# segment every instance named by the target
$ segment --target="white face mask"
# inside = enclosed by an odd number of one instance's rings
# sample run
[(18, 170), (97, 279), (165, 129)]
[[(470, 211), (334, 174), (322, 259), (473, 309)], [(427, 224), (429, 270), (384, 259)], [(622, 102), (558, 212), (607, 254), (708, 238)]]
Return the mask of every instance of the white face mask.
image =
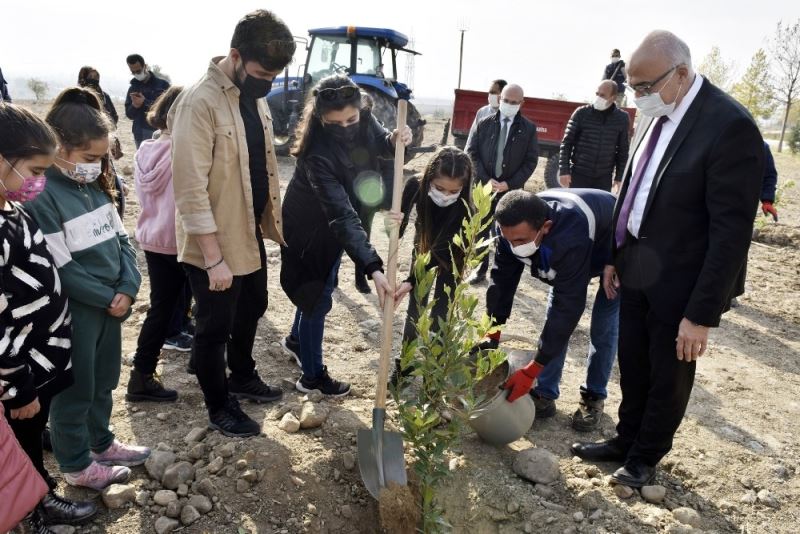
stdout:
[(448, 195), (436, 189), (431, 188), (428, 193), (429, 198), (439, 207), (447, 207), (457, 202), (460, 196), (461, 192), (460, 190), (456, 193)]
[(594, 109), (599, 111), (603, 111), (607, 109), (611, 106), (612, 102), (601, 97), (597, 96), (593, 104)]
[(70, 162), (61, 158), (57, 159), (75, 166), (75, 170), (70, 170), (64, 169), (68, 177), (81, 184), (87, 184), (96, 181), (102, 172), (102, 162), (88, 163), (76, 163)]
[(497, 110), (500, 105), (500, 102), (499, 95), (495, 94), (489, 94), (488, 97), (488, 102), (491, 107)]
[[(655, 118), (671, 114), (674, 110), (676, 106), (677, 96), (682, 88), (682, 81), (674, 100), (671, 104), (666, 104), (660, 94), (660, 92), (647, 95), (640, 97), (634, 98), (634, 104), (644, 116)], [(670, 79), (673, 78), (671, 74)]]
[(510, 119), (515, 117), (519, 111), (521, 106), (520, 104), (513, 105), (502, 101), (499, 105), (499, 110), (501, 114), (505, 117)]
[(613, 56), (615, 57), (611, 57), (611, 59), (612, 63), (616, 63), (620, 61), (620, 57), (619, 57)]
[(531, 242), (516, 246), (516, 247), (509, 243), (512, 253), (516, 256), (522, 258), (527, 258), (534, 255), (537, 251), (540, 246), (536, 244), (536, 240), (541, 232), (541, 228), (539, 231)]
[(141, 81), (145, 81), (147, 79), (148, 75), (147, 69), (143, 69), (142, 71), (137, 74), (134, 74), (133, 77), (137, 80), (141, 82)]

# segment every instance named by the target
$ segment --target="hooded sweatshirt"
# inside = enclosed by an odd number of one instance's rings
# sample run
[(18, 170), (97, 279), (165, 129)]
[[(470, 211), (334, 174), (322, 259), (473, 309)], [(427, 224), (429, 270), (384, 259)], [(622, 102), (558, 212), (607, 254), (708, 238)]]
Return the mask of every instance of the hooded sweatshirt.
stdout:
[(171, 138), (164, 132), (158, 140), (147, 140), (140, 145), (135, 157), (135, 169), (134, 174), (136, 191), (141, 207), (141, 212), (136, 226), (135, 236), (143, 250), (160, 254), (177, 255), (175, 220), (175, 205), (171, 164)]

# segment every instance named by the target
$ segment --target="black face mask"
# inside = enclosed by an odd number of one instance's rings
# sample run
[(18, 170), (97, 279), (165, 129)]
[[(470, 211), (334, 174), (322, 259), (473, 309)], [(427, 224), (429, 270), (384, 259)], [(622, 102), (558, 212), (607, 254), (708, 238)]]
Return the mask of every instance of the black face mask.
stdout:
[(327, 124), (323, 127), (330, 137), (338, 142), (346, 144), (351, 144), (355, 142), (359, 133), (359, 122), (357, 122), (347, 126), (343, 126), (338, 124)]
[[(255, 78), (248, 74), (242, 65), (241, 70), (236, 70), (237, 83), (235, 84), (239, 87), (241, 96), (254, 99), (264, 97), (271, 91), (272, 81)], [(243, 81), (240, 81), (242, 71), (245, 76)]]

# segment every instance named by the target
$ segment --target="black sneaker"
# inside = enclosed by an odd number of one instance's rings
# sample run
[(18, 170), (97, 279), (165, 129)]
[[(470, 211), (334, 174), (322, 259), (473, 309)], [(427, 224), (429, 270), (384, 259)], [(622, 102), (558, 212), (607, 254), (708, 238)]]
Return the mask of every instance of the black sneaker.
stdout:
[(260, 434), (261, 429), (259, 424), (242, 411), (238, 402), (234, 397), (229, 397), (224, 407), (220, 408), (209, 415), (209, 428), (218, 431), (224, 435), (230, 437), (248, 437)]
[(239, 399), (247, 399), (256, 402), (272, 402), (281, 399), (284, 393), (279, 387), (266, 385), (259, 377), (256, 371), (250, 378), (244, 381), (240, 381), (231, 375), (228, 380), (228, 387), (230, 394)]
[(63, 524), (72, 525), (79, 525), (84, 524), (97, 514), (97, 507), (95, 503), (88, 501), (72, 501), (61, 497), (51, 490), (43, 497), (38, 507), (41, 518), (46, 525), (59, 525)]
[(535, 419), (544, 419), (553, 417), (556, 413), (556, 405), (555, 400), (543, 397), (531, 390), (530, 394), (533, 399), (535, 407)]
[(297, 364), (297, 366), (302, 368), (302, 365), (300, 357), (300, 342), (295, 336), (289, 335), (284, 338), (281, 342), (281, 345), (287, 354), (292, 357), (293, 361)]
[(304, 374), (297, 382), (296, 387), (297, 390), (304, 393), (309, 393), (314, 390), (318, 390), (325, 395), (336, 397), (347, 396), (350, 392), (350, 384), (333, 379), (328, 373), (327, 367), (323, 367), (323, 374), (316, 379), (312, 380), (307, 379)]
[(164, 387), (158, 374), (144, 374), (132, 368), (127, 388), (126, 400), (130, 402), (148, 401), (159, 402), (173, 402), (177, 400), (178, 395), (177, 391), (170, 389)]
[(191, 349), (193, 337), (185, 333), (181, 333), (177, 335), (166, 339), (161, 349), (168, 350), (172, 350), (180, 352), (189, 352)]
[(486, 272), (480, 272), (479, 270), (475, 270), (468, 278), (467, 281), (470, 285), (475, 286), (482, 284), (486, 279)]

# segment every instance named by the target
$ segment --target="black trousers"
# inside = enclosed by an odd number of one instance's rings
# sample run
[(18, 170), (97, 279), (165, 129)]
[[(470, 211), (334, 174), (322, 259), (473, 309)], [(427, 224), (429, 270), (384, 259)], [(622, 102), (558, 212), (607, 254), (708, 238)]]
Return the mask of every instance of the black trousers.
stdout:
[(628, 458), (638, 460), (653, 467), (671, 450), (674, 436), (684, 416), (694, 381), (696, 364), (678, 360), (676, 354), (676, 340), (679, 323), (666, 323), (657, 317), (652, 308), (653, 304), (641, 289), (641, 270), (633, 250), (626, 257), (622, 278), (618, 356), (622, 399), (619, 409), (619, 420), (617, 431), (621, 445), (628, 449)]
[(151, 374), (155, 371), (162, 346), (166, 338), (176, 334), (172, 331), (175, 327), (175, 315), (182, 313), (186, 316), (185, 289), (187, 282), (187, 275), (182, 266), (177, 260), (177, 255), (171, 255), (145, 251), (145, 255), (150, 281), (150, 307), (138, 337), (137, 348), (134, 358), (134, 368), (138, 371), (145, 374)]
[[(360, 220), (368, 238), (370, 237), (374, 217), (378, 210), (375, 208), (364, 206), (359, 213)], [(363, 266), (356, 262), (355, 265), (355, 279), (365, 278), (366, 274), (363, 269)]]
[[(432, 329), (438, 332), (439, 318), (445, 318), (448, 310), (449, 298), (444, 289), (449, 287), (452, 296), (455, 285), (455, 281), (452, 272), (445, 270), (445, 272), (440, 271), (436, 278), (432, 289), (434, 302), (431, 312), (431, 317), (433, 322)], [(419, 317), (419, 308), (413, 290), (409, 295), (409, 301), (403, 335), (403, 342), (411, 341), (417, 338), (416, 323)], [(427, 304), (430, 295), (426, 295), (421, 303), (423, 307)]]
[(51, 478), (44, 464), (42, 434), (47, 424), (52, 397), (47, 394), (41, 394), (38, 399), (41, 409), (35, 416), (29, 419), (12, 419), (10, 409), (6, 408), (5, 415), (21, 447), (30, 459), (33, 465), (51, 489), (56, 488), (57, 482)]
[(233, 376), (243, 381), (253, 376), (256, 367), (252, 353), (258, 322), (267, 309), (268, 301), (266, 258), (262, 243), (260, 239), (262, 265), (259, 270), (244, 276), (234, 276), (232, 286), (225, 291), (210, 291), (208, 273), (204, 270), (184, 263), (196, 304), (196, 327), (192, 350), (197, 377), (204, 395), (207, 409), (212, 412), (222, 407), (228, 398), (228, 387), (225, 369), (227, 351), (227, 364)]
[(583, 188), (598, 189), (610, 192), (612, 183), (611, 176), (605, 176), (601, 177), (584, 175), (577, 173), (573, 173), (571, 176), (571, 181), (570, 188)]
[[(494, 213), (502, 194), (498, 194), (494, 198), (492, 202), (490, 214), (487, 217), (492, 220), (492, 224), (483, 232), (479, 236), (480, 239), (485, 239), (497, 236), (497, 230), (494, 221)], [(491, 251), (496, 248), (496, 242), (493, 243), (476, 270), (478, 276), (485, 276), (488, 270), (489, 266)]]

